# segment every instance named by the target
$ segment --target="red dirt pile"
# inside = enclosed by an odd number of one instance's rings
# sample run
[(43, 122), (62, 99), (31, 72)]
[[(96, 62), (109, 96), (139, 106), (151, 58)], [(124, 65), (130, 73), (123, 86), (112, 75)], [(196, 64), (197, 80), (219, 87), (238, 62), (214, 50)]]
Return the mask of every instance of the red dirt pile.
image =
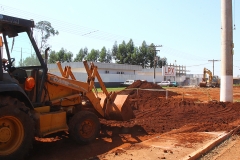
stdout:
[[(136, 81), (125, 89), (125, 90), (119, 92), (118, 94), (129, 94), (131, 98), (135, 98), (138, 96), (140, 97), (137, 97), (145, 100), (149, 99), (147, 98), (149, 97), (161, 97), (166, 96), (166, 90), (164, 89), (160, 86), (151, 82), (136, 80), (138, 81)], [(171, 91), (167, 91), (168, 98), (175, 95), (179, 95), (176, 93)]]
[[(240, 103), (226, 103), (220, 102), (202, 103), (189, 99), (183, 100), (180, 98), (174, 98), (179, 96), (177, 93), (168, 91), (169, 96), (166, 100), (165, 96), (166, 94), (164, 89), (161, 87), (152, 83), (139, 81), (137, 81), (128, 87), (124, 90), (119, 93), (124, 94), (128, 93), (130, 102), (129, 102), (134, 109), (135, 118), (129, 121), (120, 122), (114, 121), (110, 121), (102, 120), (101, 122), (105, 125), (110, 126), (114, 126), (125, 127), (130, 128), (137, 125), (142, 127), (147, 133), (152, 134), (170, 132), (198, 132), (221, 131), (229, 131), (238, 125), (240, 121)], [(159, 89), (157, 90), (145, 90), (143, 89)], [(135, 101), (131, 101), (131, 99), (135, 99)]]
[(149, 89), (162, 89), (162, 87), (156, 84), (150, 82), (137, 80), (137, 81), (134, 82), (134, 83), (127, 87), (127, 89), (134, 88)]

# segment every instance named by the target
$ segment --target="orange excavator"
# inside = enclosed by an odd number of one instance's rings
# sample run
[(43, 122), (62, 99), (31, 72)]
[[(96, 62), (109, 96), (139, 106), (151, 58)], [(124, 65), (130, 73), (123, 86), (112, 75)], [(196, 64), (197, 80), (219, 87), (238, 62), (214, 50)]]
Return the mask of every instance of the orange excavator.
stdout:
[[(219, 80), (218, 76), (213, 76), (211, 71), (209, 69), (205, 68), (204, 67), (203, 74), (202, 82), (200, 82), (199, 86), (202, 87), (220, 87), (220, 78)], [(207, 79), (207, 75), (208, 73), (208, 77)]]
[[(114, 92), (108, 92), (98, 72), (98, 68), (92, 63), (85, 61), (83, 62), (86, 70), (87, 78), (85, 83), (77, 80), (71, 70), (71, 66), (67, 66), (63, 69), (60, 62), (57, 63), (61, 76), (48, 73), (47, 62), (47, 57), (48, 48), (45, 52), (45, 62), (33, 37), (34, 21), (0, 14), (0, 71), (0, 159), (20, 159), (25, 156), (31, 147), (33, 142), (34, 136), (43, 137), (49, 134), (61, 131), (68, 131), (71, 138), (80, 143), (87, 143), (95, 139), (100, 131), (100, 125), (99, 118), (118, 120), (128, 120), (134, 118), (133, 112), (127, 101), (128, 95), (119, 95)], [(99, 97), (94, 84), (97, 77), (105, 98)], [(30, 54), (25, 54), (16, 50), (19, 48), (29, 48), (30, 43), (34, 52)]]

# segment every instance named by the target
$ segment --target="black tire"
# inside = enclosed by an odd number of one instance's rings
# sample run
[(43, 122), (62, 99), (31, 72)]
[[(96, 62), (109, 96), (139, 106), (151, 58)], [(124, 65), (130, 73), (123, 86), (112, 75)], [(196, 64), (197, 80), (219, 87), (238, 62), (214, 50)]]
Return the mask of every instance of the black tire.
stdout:
[(0, 159), (5, 159), (9, 160), (16, 159), (23, 159), (27, 154), (32, 146), (32, 142), (34, 137), (34, 127), (32, 118), (30, 118), (30, 115), (29, 108), (26, 107), (25, 104), (16, 99), (11, 97), (1, 96), (0, 97)]
[(86, 144), (96, 139), (100, 131), (100, 123), (98, 118), (94, 113), (87, 111), (80, 111), (73, 116), (69, 123), (69, 131), (70, 137), (78, 143), (82, 144)]

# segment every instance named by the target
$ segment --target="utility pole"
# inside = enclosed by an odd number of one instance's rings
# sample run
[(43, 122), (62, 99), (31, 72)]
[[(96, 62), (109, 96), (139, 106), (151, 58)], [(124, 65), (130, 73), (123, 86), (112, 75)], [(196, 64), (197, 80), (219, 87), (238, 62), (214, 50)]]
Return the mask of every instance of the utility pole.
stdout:
[(232, 0), (221, 0), (221, 78), (220, 97), (220, 101), (227, 102), (232, 102), (233, 100), (233, 45), (233, 33), (232, 14)]
[(156, 65), (156, 61), (157, 59), (156, 52), (161, 50), (155, 50), (154, 63), (154, 77), (153, 82), (155, 85), (156, 81), (155, 83), (155, 78), (156, 76), (155, 77), (156, 73), (155, 75)]
[[(154, 49), (153, 51), (155, 52), (154, 57), (154, 75), (153, 82), (155, 85), (156, 81), (155, 83), (155, 78), (156, 76), (155, 77), (156, 73), (155, 75), (156, 65), (156, 58), (157, 60), (156, 56), (156, 52), (161, 50), (158, 50)], [(158, 47), (162, 47), (162, 45), (157, 45), (153, 46), (148, 46), (150, 47), (154, 47), (154, 48)]]
[(23, 66), (22, 61), (22, 47), (21, 49), (21, 65), (19, 66)]
[(213, 63), (213, 77), (214, 75), (214, 63), (215, 61), (219, 61), (221, 60), (216, 60), (212, 59), (214, 60), (209, 60), (207, 61), (212, 61)]

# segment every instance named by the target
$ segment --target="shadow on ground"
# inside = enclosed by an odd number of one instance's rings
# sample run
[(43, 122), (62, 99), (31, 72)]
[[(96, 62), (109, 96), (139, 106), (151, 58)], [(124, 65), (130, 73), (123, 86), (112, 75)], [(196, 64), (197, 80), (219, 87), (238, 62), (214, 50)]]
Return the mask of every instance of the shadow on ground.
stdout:
[(138, 137), (147, 135), (143, 128), (139, 126), (127, 127), (113, 127), (102, 125), (100, 134), (98, 138), (90, 144), (84, 145), (78, 144), (73, 141), (69, 136), (67, 132), (60, 132), (56, 134), (53, 134), (43, 138), (36, 138), (34, 143), (33, 148), (29, 155), (28, 160), (43, 160), (47, 159), (56, 160), (64, 160), (68, 159), (75, 160), (81, 160), (85, 159), (92, 160), (98, 160), (97, 155), (100, 155), (112, 150), (115, 148), (125, 144), (132, 144), (142, 142)]

